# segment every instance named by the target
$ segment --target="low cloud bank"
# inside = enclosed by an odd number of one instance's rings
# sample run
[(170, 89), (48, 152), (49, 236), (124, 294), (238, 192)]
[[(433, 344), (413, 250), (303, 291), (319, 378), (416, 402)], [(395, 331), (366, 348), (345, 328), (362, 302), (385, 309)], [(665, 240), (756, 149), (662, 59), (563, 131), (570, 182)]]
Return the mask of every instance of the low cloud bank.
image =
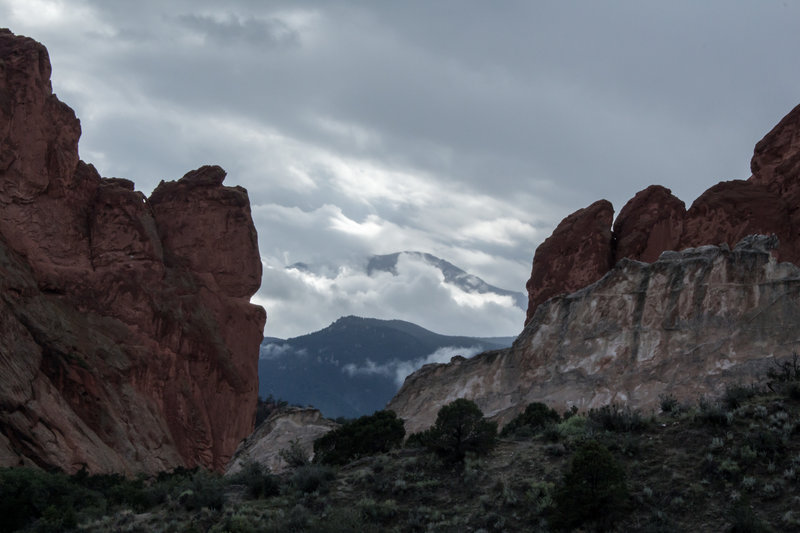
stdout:
[(437, 363), (447, 363), (456, 355), (470, 358), (486, 349), (479, 345), (469, 347), (459, 347), (453, 346), (443, 347), (424, 357), (409, 361), (393, 360), (384, 364), (377, 364), (369, 359), (362, 365), (348, 364), (342, 367), (342, 371), (350, 376), (359, 375), (379, 375), (393, 378), (398, 388), (402, 385), (406, 377), (426, 364)]
[(305, 349), (295, 350), (292, 346), (287, 343), (270, 343), (261, 346), (260, 348), (259, 359), (266, 360), (273, 360), (278, 359), (290, 354), (294, 356), (303, 356), (307, 355), (307, 351)]

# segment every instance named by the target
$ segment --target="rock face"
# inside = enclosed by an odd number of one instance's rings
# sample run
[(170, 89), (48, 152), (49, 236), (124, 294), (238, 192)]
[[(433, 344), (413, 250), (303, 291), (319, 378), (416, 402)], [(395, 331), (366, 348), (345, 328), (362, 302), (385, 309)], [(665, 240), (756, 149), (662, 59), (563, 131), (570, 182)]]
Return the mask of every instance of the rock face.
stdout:
[(614, 259), (626, 257), (648, 262), (656, 261), (662, 251), (678, 249), (686, 211), (684, 203), (673, 195), (669, 189), (657, 185), (649, 187), (638, 193), (623, 207), (614, 223), (613, 230), (615, 241), (612, 245)]
[(686, 399), (722, 392), (727, 383), (749, 383), (760, 373), (764, 373), (777, 357), (787, 356), (800, 347), (800, 333), (785, 325), (800, 322), (800, 268), (790, 263), (779, 263), (770, 252), (777, 239), (751, 236), (732, 251), (726, 246), (708, 246), (664, 253), (652, 264), (623, 259), (597, 282), (569, 295), (555, 297), (537, 307), (536, 313), (510, 349), (484, 353), (473, 358), (442, 365), (427, 365), (409, 377), (388, 407), (406, 420), (406, 428), (410, 433), (431, 426), (440, 407), (460, 397), (474, 399), (485, 413), (505, 423), (532, 401), (542, 401), (561, 411), (573, 405), (583, 409), (619, 402), (641, 409), (657, 409), (659, 395), (667, 392)]
[(36, 42), (0, 29), (0, 339), (0, 465), (32, 464), (60, 467), (72, 473), (85, 465), (91, 472), (153, 472), (178, 466), (223, 469), (240, 440), (252, 431), (257, 397), (257, 358), (266, 314), (248, 301), (260, 284), (261, 266), (246, 190), (222, 185), (225, 171), (209, 165), (158, 187), (148, 199), (127, 180), (101, 178), (95, 169), (78, 158), (79, 123), (71, 109), (52, 95), (48, 51)]
[(597, 280), (612, 266), (611, 246), (612, 242), (611, 223), (613, 219), (613, 208), (610, 202), (601, 200), (570, 215), (559, 224), (552, 235), (536, 249), (531, 277), (526, 286), (529, 294), (528, 319), (529, 321), (537, 305), (558, 294), (572, 292)]
[[(654, 408), (662, 391), (689, 398), (721, 391), (727, 383), (751, 380), (777, 357), (796, 351), (800, 338), (789, 325), (799, 321), (800, 261), (800, 106), (796, 107), (757, 144), (751, 163), (752, 176), (747, 180), (726, 181), (709, 188), (688, 209), (664, 187), (650, 186), (625, 204), (612, 228), (613, 207), (603, 200), (568, 216), (536, 251), (528, 284), (529, 302), (525, 329), (511, 349), (491, 352), (445, 365), (429, 365), (409, 377), (389, 406), (405, 419), (408, 432), (429, 427), (441, 406), (459, 397), (473, 398), (485, 412), (504, 422), (532, 401), (544, 401), (556, 407), (597, 407), (616, 400), (640, 408)], [(772, 237), (746, 238), (732, 252), (729, 247), (751, 234), (768, 234)]]
[[(538, 306), (552, 296), (571, 292), (600, 279), (615, 264), (624, 258), (653, 262), (663, 251), (725, 243), (731, 246), (747, 235), (758, 233), (778, 235), (781, 245), (776, 252), (779, 259), (800, 265), (800, 106), (798, 106), (757, 144), (751, 163), (752, 176), (748, 179), (722, 182), (710, 188), (697, 199), (689, 209), (667, 189), (659, 186), (651, 186), (635, 195), (623, 208), (610, 231), (613, 209), (608, 202), (601, 201), (568, 216), (536, 251), (530, 279), (527, 284), (529, 300), (526, 324), (531, 320)], [(588, 212), (597, 211), (601, 203), (605, 207), (593, 223)], [(588, 240), (593, 241), (591, 247), (583, 244)]]
[(339, 426), (334, 422), (324, 418), (318, 410), (309, 408), (296, 408), (292, 407), (274, 412), (246, 439), (238, 447), (225, 474), (230, 475), (239, 472), (247, 461), (254, 461), (266, 466), (274, 473), (281, 473), (290, 467), (281, 456), (281, 451), (289, 449), (294, 441), (298, 443), (309, 459), (313, 458), (313, 441)]

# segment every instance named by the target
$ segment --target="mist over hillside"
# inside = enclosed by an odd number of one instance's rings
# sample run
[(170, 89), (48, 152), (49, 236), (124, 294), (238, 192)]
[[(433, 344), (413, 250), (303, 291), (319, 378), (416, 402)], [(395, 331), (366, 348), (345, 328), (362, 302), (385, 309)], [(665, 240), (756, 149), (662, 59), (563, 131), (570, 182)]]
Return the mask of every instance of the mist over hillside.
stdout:
[(468, 358), (480, 352), (507, 347), (513, 342), (513, 337), (498, 337), (488, 338), (440, 335), (412, 323), (399, 320), (383, 320), (349, 316), (341, 318), (320, 331), (289, 339), (265, 338), (261, 346), (259, 364), (259, 392), (262, 397), (273, 396), (298, 405), (312, 405), (329, 417), (355, 417), (382, 409), (398, 389), (407, 375), (425, 364), (437, 362), (446, 362), (458, 355)]

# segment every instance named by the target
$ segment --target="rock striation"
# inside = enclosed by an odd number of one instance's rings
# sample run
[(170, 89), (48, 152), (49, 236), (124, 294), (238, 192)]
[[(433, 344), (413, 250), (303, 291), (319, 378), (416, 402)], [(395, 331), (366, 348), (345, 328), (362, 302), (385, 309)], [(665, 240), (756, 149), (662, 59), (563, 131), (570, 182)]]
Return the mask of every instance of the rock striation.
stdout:
[(557, 296), (543, 303), (510, 349), (484, 353), (471, 359), (426, 366), (410, 376), (388, 406), (405, 420), (408, 433), (431, 426), (440, 407), (460, 397), (474, 399), (486, 415), (505, 423), (532, 401), (541, 401), (562, 411), (574, 405), (582, 410), (616, 402), (642, 409), (658, 409), (660, 394), (669, 393), (684, 399), (722, 392), (727, 383), (750, 383), (779, 357), (787, 356), (800, 347), (800, 332), (785, 325), (800, 322), (800, 267), (777, 260), (771, 252), (777, 243), (776, 237), (748, 237), (732, 250), (726, 245), (691, 248), (678, 252), (665, 252), (651, 264), (624, 258), (595, 283), (569, 295)]
[(91, 472), (154, 472), (178, 466), (223, 469), (241, 439), (252, 431), (257, 397), (257, 359), (266, 313), (248, 301), (260, 285), (261, 266), (247, 193), (243, 188), (223, 186), (225, 172), (217, 166), (204, 166), (173, 182), (162, 182), (148, 199), (128, 179), (102, 178), (93, 166), (78, 159), (80, 124), (73, 111), (52, 93), (47, 49), (33, 40), (0, 29), (0, 331), (0, 465), (35, 464), (73, 472), (85, 466)]
[(756, 233), (777, 235), (782, 246), (776, 252), (778, 259), (800, 264), (800, 105), (779, 122), (756, 146), (751, 162), (752, 175), (749, 179), (722, 182), (708, 189), (686, 210), (683, 202), (671, 194), (670, 190), (660, 186), (652, 186), (638, 193), (623, 207), (612, 227), (613, 209), (610, 203), (601, 201), (568, 216), (536, 250), (530, 279), (527, 284), (529, 299), (526, 323), (531, 320), (538, 306), (554, 295), (569, 293), (598, 280), (623, 258), (652, 262), (664, 251), (722, 243), (732, 246), (745, 236)]

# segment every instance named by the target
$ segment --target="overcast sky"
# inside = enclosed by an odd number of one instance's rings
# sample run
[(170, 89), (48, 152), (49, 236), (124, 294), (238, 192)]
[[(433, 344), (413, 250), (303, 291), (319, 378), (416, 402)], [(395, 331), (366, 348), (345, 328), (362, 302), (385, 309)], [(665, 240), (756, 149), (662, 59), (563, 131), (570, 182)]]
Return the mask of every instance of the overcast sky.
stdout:
[[(75, 110), (83, 125), (80, 155), (103, 175), (130, 178), (148, 195), (161, 179), (175, 179), (204, 164), (219, 164), (229, 172), (226, 184), (248, 188), (265, 268), (262, 288), (255, 298), (269, 313), (266, 336), (289, 337), (321, 328), (343, 314), (405, 319), (446, 334), (517, 335), (525, 313), (508, 302), (468, 300), (447, 293), (436, 269), (408, 261), (398, 266), (401, 276), (368, 276), (361, 270), (368, 256), (412, 249), (437, 255), (499, 287), (523, 292), (535, 248), (564, 216), (602, 197), (611, 200), (617, 210), (638, 191), (655, 182), (669, 188), (688, 205), (706, 188), (721, 180), (748, 178), (753, 145), (800, 101), (800, 4), (794, 2), (678, 1), (581, 2), (499, 1), (292, 2), (241, 0), (218, 2), (199, 0), (0, 0), (0, 25), (45, 43), (53, 63), (53, 91)], [(316, 275), (283, 268), (297, 261), (317, 266)]]

